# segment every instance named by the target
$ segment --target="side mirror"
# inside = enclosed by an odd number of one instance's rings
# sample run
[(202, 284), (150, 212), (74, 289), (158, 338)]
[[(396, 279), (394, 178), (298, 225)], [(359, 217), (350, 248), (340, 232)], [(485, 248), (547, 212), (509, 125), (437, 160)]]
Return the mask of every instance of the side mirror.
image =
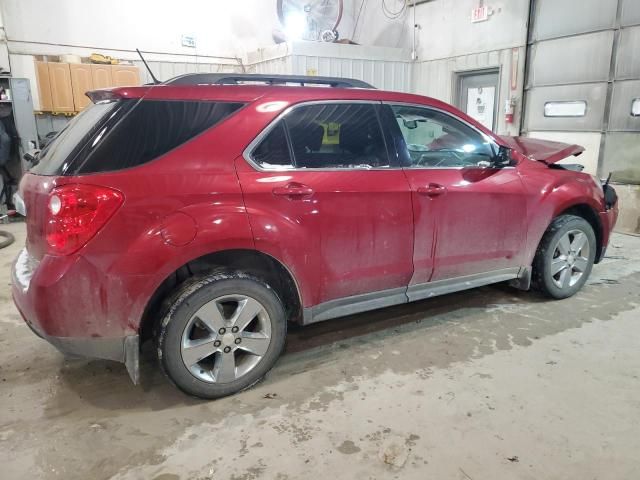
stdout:
[(502, 168), (514, 165), (511, 155), (511, 149), (507, 147), (500, 146), (497, 154), (493, 160), (493, 164), (495, 168)]

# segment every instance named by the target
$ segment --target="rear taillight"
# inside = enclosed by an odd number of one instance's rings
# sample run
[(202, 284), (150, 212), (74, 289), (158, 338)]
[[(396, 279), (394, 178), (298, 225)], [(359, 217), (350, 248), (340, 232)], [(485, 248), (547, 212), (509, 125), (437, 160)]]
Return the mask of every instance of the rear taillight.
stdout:
[(60, 255), (67, 255), (75, 252), (87, 243), (106, 223), (121, 205), (123, 201), (123, 195), (119, 192), (108, 187), (80, 184), (72, 184), (58, 187), (52, 190), (49, 196), (48, 211), (46, 229), (46, 238), (50, 253)]

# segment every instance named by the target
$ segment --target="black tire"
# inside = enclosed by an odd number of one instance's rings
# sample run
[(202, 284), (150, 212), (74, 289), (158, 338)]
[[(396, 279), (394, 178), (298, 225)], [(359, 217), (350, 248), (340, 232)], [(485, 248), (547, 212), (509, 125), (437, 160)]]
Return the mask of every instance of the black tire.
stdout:
[(12, 233), (5, 231), (0, 231), (0, 249), (8, 246), (14, 243), (15, 239), (14, 235)]
[[(543, 236), (536, 253), (533, 264), (532, 280), (533, 287), (551, 298), (560, 299), (570, 297), (580, 290), (588, 278), (594, 263), (596, 252), (596, 238), (593, 228), (584, 218), (573, 215), (561, 215), (553, 220)], [(586, 261), (586, 265), (581, 275), (573, 285), (568, 285), (563, 288), (557, 285), (558, 279), (554, 279), (552, 271), (552, 262), (557, 259), (560, 240), (571, 232), (581, 232), (585, 234), (588, 245), (588, 255), (584, 257)]]
[[(239, 272), (223, 272), (213, 274), (204, 278), (193, 279), (183, 284), (167, 302), (165, 306), (165, 314), (161, 321), (156, 337), (158, 358), (162, 370), (172, 383), (187, 394), (206, 399), (214, 399), (230, 395), (248, 388), (259, 382), (274, 365), (284, 349), (287, 327), (287, 320), (284, 307), (275, 292), (267, 284), (252, 276)], [(252, 369), (233, 381), (222, 383), (211, 381), (204, 381), (194, 375), (185, 364), (182, 354), (183, 334), (189, 325), (198, 310), (212, 300), (231, 295), (240, 295), (248, 297), (259, 302), (266, 312), (270, 326), (270, 341), (266, 352)], [(209, 356), (216, 361), (221, 352)]]

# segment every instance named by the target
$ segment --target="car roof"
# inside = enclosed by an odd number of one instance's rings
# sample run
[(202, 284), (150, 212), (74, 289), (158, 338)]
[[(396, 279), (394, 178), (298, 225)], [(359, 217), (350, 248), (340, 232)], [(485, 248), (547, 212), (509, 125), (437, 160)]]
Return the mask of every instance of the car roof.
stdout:
[(279, 99), (294, 103), (309, 101), (338, 100), (381, 101), (411, 103), (433, 106), (447, 110), (455, 110), (451, 106), (434, 98), (413, 94), (374, 89), (354, 88), (297, 86), (265, 85), (251, 85), (247, 84), (233, 85), (169, 85), (162, 84), (134, 87), (117, 87), (110, 90), (113, 94), (123, 98), (145, 98), (150, 100), (171, 99), (213, 101), (211, 100), (228, 101), (251, 102), (261, 99), (275, 100)]
[[(260, 101), (260, 103), (283, 101), (291, 105), (299, 103), (317, 101), (358, 101), (391, 102), (422, 105), (438, 109), (452, 114), (475, 127), (497, 141), (498, 136), (464, 113), (449, 104), (433, 98), (414, 94), (379, 90), (360, 80), (331, 77), (316, 77), (289, 75), (230, 74), (188, 74), (177, 77), (161, 84), (154, 84), (136, 87), (119, 87), (110, 90), (112, 94), (125, 98), (143, 98), (153, 100), (223, 101), (249, 103)], [(312, 84), (324, 86), (308, 86)]]

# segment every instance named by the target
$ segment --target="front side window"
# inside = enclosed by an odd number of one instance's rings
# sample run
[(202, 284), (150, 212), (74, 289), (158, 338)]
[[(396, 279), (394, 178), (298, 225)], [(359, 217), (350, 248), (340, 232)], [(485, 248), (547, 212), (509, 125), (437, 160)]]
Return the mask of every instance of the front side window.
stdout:
[(497, 148), (491, 139), (462, 122), (447, 114), (426, 108), (418, 107), (394, 105), (392, 109), (396, 120), (405, 142), (408, 155), (407, 163), (409, 167), (424, 168), (452, 168), (472, 166), (481, 166), (490, 164), (497, 153)]
[(276, 124), (252, 152), (252, 159), (261, 167), (267, 169), (295, 168), (300, 169), (318, 168), (345, 169), (365, 169), (389, 167), (389, 157), (376, 111), (376, 107), (371, 104), (324, 103), (294, 107)]

